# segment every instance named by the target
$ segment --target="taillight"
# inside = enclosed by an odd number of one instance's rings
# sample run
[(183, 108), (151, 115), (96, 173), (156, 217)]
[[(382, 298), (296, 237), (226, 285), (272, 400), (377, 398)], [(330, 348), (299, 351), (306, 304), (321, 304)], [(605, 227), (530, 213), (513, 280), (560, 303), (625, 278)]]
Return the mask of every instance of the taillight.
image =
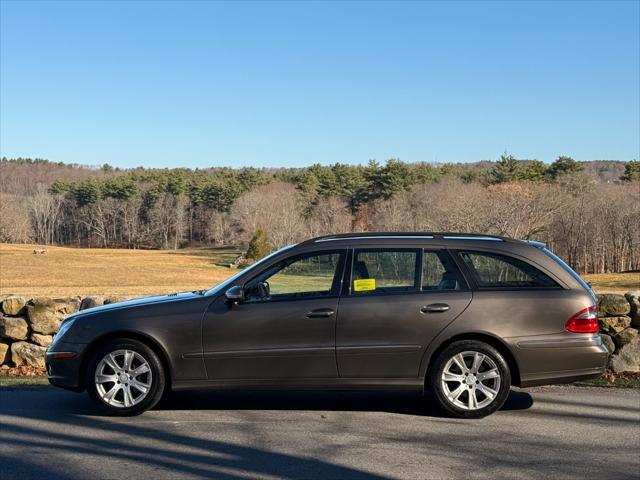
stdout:
[(575, 333), (598, 333), (597, 306), (593, 305), (589, 307), (579, 311), (567, 320), (565, 327), (567, 331)]

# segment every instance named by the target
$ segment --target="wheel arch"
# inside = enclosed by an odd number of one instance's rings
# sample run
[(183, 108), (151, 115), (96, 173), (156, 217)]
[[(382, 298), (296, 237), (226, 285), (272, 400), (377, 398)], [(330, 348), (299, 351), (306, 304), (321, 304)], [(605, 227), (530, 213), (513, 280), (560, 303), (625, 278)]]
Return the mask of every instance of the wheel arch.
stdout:
[(173, 372), (168, 354), (162, 345), (152, 337), (144, 333), (138, 331), (124, 330), (119, 330), (106, 333), (94, 339), (85, 349), (80, 368), (80, 376), (81, 388), (87, 388), (84, 384), (86, 369), (94, 352), (103, 345), (110, 341), (118, 339), (130, 339), (139, 341), (143, 343), (153, 350), (158, 356), (164, 369), (166, 386), (170, 390), (173, 376)]
[(517, 386), (521, 386), (520, 370), (515, 357), (507, 345), (500, 338), (484, 332), (468, 332), (450, 337), (440, 343), (431, 353), (426, 360), (426, 367), (424, 373), (425, 383), (429, 377), (429, 372), (433, 364), (432, 360), (436, 358), (443, 350), (456, 341), (467, 340), (475, 340), (484, 342), (490, 345), (500, 352), (505, 359), (509, 368), (513, 385)]

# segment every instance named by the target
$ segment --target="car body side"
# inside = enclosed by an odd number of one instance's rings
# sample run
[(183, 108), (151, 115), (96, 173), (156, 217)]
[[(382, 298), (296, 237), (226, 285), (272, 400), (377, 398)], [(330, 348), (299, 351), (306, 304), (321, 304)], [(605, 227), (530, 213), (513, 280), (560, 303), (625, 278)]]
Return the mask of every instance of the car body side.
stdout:
[[(578, 281), (539, 248), (517, 241), (503, 242), (468, 239), (445, 241), (436, 238), (380, 236), (359, 239), (341, 238), (330, 241), (305, 242), (271, 257), (257, 267), (206, 293), (188, 293), (135, 300), (79, 312), (71, 328), (51, 348), (47, 356), (50, 380), (54, 385), (76, 390), (84, 389), (83, 371), (89, 355), (106, 340), (122, 337), (137, 338), (153, 348), (165, 364), (169, 383), (174, 390), (196, 388), (274, 387), (281, 388), (395, 388), (422, 389), (432, 358), (454, 340), (472, 338), (484, 340), (498, 348), (509, 362), (515, 385), (526, 386), (575, 380), (600, 374), (604, 368), (607, 352), (598, 335), (568, 333), (563, 324), (570, 316), (593, 303), (593, 299)], [(382, 338), (372, 346), (343, 341), (334, 347), (338, 371), (334, 378), (280, 378), (255, 380), (212, 378), (212, 371), (208, 376), (203, 337), (207, 322), (218, 321), (217, 314), (233, 307), (224, 300), (224, 291), (233, 286), (242, 286), (259, 272), (292, 255), (336, 249), (344, 251), (347, 259), (340, 275), (341, 285), (334, 319), (336, 336), (348, 318), (344, 315), (349, 302), (353, 303), (351, 312), (358, 312), (358, 300), (349, 295), (352, 250), (364, 248), (399, 248), (450, 251), (467, 286), (461, 290), (443, 293), (458, 310), (453, 318), (438, 320), (438, 316), (424, 315), (427, 334), (418, 332), (412, 344)], [(497, 289), (485, 290), (478, 288), (457, 255), (457, 250), (499, 253), (523, 260), (545, 273), (560, 286), (556, 289)], [(372, 328), (385, 319), (398, 317), (399, 307), (407, 297), (404, 293), (378, 297), (377, 302), (370, 297), (360, 304), (364, 314), (372, 319)], [(387, 374), (371, 377), (354, 362), (352, 371), (347, 361), (340, 369), (340, 355), (379, 365), (389, 365)], [(436, 293), (425, 291), (411, 294), (414, 302), (429, 303)], [(55, 352), (76, 352), (75, 358), (60, 360), (50, 357)], [(392, 332), (393, 328), (381, 324), (379, 333)], [(415, 371), (406, 370), (409, 363), (414, 361)], [(559, 319), (550, 323), (549, 318)]]

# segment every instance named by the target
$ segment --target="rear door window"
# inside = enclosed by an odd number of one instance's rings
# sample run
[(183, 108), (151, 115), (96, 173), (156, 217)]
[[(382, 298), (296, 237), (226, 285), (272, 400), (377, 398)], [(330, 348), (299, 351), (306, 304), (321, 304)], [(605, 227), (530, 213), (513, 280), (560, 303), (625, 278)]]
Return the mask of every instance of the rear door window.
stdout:
[(474, 279), (478, 288), (493, 289), (505, 288), (509, 289), (526, 288), (553, 288), (558, 287), (557, 283), (547, 275), (531, 265), (518, 259), (504, 255), (483, 252), (459, 251), (458, 253)]
[(456, 290), (461, 290), (461, 282), (458, 273), (449, 256), (445, 252), (429, 251), (424, 251), (422, 258), (422, 291), (429, 291)]
[(351, 275), (351, 291), (353, 295), (365, 295), (391, 293), (417, 291), (419, 278), (418, 263), (419, 250), (415, 249), (355, 249), (354, 254)]

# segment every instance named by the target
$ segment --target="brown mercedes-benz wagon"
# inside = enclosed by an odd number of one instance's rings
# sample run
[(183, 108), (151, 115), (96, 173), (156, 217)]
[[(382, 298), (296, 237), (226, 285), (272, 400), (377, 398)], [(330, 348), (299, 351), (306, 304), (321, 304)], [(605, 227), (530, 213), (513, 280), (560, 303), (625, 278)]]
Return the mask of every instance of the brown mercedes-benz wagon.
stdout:
[(542, 244), (484, 235), (437, 233), (371, 233), (324, 236), (283, 248), (210, 290), (141, 299), (81, 311), (65, 320), (47, 354), (48, 379), (54, 385), (75, 390), (84, 390), (112, 415), (135, 415), (156, 405), (165, 389), (233, 388), (402, 389), (428, 391), (445, 412), (458, 417), (482, 417), (502, 407), (511, 385), (526, 386), (572, 381), (602, 374), (608, 353), (598, 334), (594, 294), (579, 276)]

